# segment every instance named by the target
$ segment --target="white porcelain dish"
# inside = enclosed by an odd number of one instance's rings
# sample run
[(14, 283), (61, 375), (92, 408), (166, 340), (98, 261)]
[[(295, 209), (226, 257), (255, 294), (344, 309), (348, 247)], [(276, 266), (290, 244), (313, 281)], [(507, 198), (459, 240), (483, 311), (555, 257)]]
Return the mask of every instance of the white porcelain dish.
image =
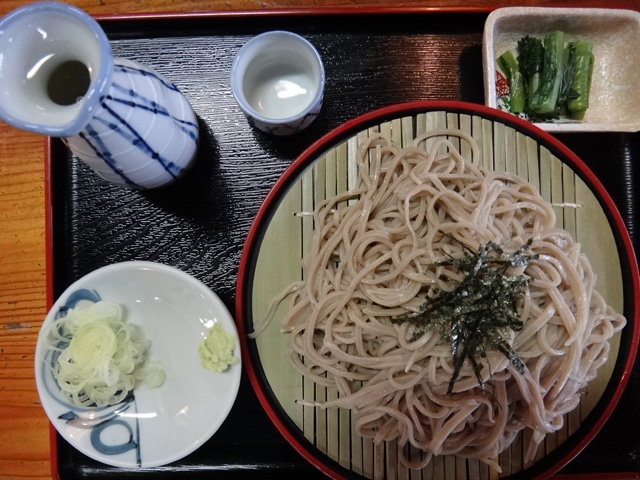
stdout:
[(234, 59), (231, 71), (231, 88), (236, 101), (251, 125), (267, 133), (280, 136), (297, 133), (308, 127), (320, 113), (323, 101), (325, 78), (323, 62), (318, 52), (310, 42), (301, 36), (287, 31), (276, 30), (266, 32), (251, 38), (239, 51)]
[[(40, 338), (36, 346), (35, 363), (36, 382), (42, 404), (50, 420), (62, 437), (87, 456), (109, 465), (130, 468), (159, 466), (178, 460), (195, 450), (214, 434), (226, 418), (234, 403), (239, 388), (241, 373), (241, 361), (220, 374), (201, 367), (198, 346), (214, 323), (219, 322), (225, 331), (237, 337), (236, 325), (223, 302), (204, 283), (173, 267), (151, 262), (133, 261), (106, 266), (91, 273), (72, 284), (54, 304), (43, 323), (43, 328), (64, 314), (65, 308), (101, 299), (122, 304), (128, 323), (140, 326), (151, 343), (149, 357), (160, 363), (166, 374), (165, 383), (158, 388), (138, 387), (123, 403), (107, 408), (77, 408), (65, 402), (51, 372), (52, 352)], [(240, 346), (236, 344), (234, 355), (240, 360)]]
[(485, 104), (490, 107), (504, 109), (504, 104), (496, 93), (496, 58), (509, 49), (516, 52), (517, 41), (525, 35), (540, 36), (555, 30), (564, 30), (566, 41), (585, 39), (592, 41), (595, 60), (589, 106), (583, 120), (577, 121), (562, 119), (535, 124), (541, 128), (551, 132), (574, 132), (607, 131), (634, 132), (640, 130), (640, 12), (617, 9), (533, 7), (506, 7), (497, 9), (488, 16), (484, 29), (483, 46)]

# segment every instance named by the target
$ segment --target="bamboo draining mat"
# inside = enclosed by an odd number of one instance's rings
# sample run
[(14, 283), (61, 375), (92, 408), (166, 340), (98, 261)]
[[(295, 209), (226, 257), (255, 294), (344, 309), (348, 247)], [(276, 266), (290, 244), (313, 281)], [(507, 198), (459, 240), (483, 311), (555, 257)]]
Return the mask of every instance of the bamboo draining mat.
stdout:
[[(460, 129), (472, 135), (480, 149), (482, 167), (519, 175), (535, 185), (545, 199), (554, 205), (558, 225), (569, 231), (582, 246), (598, 276), (598, 288), (608, 302), (618, 311), (622, 311), (622, 276), (618, 254), (612, 230), (600, 204), (590, 189), (571, 168), (531, 137), (503, 124), (477, 116), (438, 111), (392, 120), (361, 132), (333, 148), (308, 167), (283, 198), (268, 226), (258, 254), (252, 293), (252, 317), (256, 324), (263, 318), (275, 297), (289, 285), (302, 277), (301, 259), (306, 253), (313, 234), (313, 218), (299, 213), (313, 211), (316, 204), (324, 199), (353, 188), (357, 177), (356, 156), (358, 145), (372, 132), (382, 132), (399, 145), (406, 146), (421, 133), (438, 129)], [(280, 325), (288, 304), (284, 301), (270, 325), (256, 339), (261, 365), (270, 386), (285, 412), (318, 450), (344, 467), (365, 478), (386, 479), (490, 479), (508, 476), (528, 467), (523, 460), (523, 450), (530, 436), (521, 434), (511, 447), (499, 456), (503, 474), (498, 474), (479, 462), (449, 456), (437, 457), (422, 471), (409, 471), (398, 461), (398, 446), (394, 443), (374, 446), (371, 440), (360, 438), (351, 428), (353, 415), (350, 411), (302, 406), (299, 401), (320, 402), (337, 396), (336, 390), (318, 386), (304, 378), (290, 366), (286, 358), (288, 335), (281, 332)], [(599, 399), (610, 377), (617, 354), (619, 337), (615, 338), (609, 360), (585, 392), (579, 409), (567, 415), (564, 428), (546, 439), (538, 451), (536, 462), (567, 439), (577, 428)], [(468, 158), (468, 150), (462, 141), (461, 152)], [(409, 455), (421, 455), (412, 450)]]

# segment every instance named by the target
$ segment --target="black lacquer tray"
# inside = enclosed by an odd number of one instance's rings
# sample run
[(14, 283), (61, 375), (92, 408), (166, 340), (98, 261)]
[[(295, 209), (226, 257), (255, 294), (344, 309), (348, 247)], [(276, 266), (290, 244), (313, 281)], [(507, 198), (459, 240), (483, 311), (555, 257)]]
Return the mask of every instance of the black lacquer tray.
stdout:
[[(174, 186), (139, 193), (108, 184), (71, 156), (59, 140), (50, 142), (48, 188), (51, 296), (56, 299), (71, 282), (104, 265), (130, 260), (148, 260), (175, 266), (198, 278), (218, 294), (233, 314), (237, 270), (244, 241), (254, 216), (272, 186), (293, 159), (318, 138), (349, 119), (377, 108), (411, 100), (458, 99), (475, 103), (484, 103), (481, 44), (486, 12), (459, 10), (328, 10), (324, 9), (173, 16), (137, 16), (99, 19), (113, 45), (114, 55), (134, 59), (157, 70), (175, 83), (188, 98), (199, 119), (201, 134), (199, 157), (193, 169)], [(283, 438), (265, 414), (245, 376), (235, 405), (221, 429), (197, 451), (173, 464), (158, 468), (126, 470), (105, 466), (82, 455), (56, 434), (52, 461), (56, 475), (63, 479), (90, 478), (163, 478), (323, 478)], [(303, 35), (315, 45), (325, 62), (327, 80), (324, 106), (320, 117), (306, 131), (292, 137), (273, 138), (251, 128), (232, 98), (228, 78), (234, 54), (251, 36), (272, 29), (286, 29)], [(593, 170), (615, 201), (638, 250), (636, 182), (640, 181), (640, 133), (574, 133), (556, 135)], [(612, 417), (585, 450), (561, 471), (559, 475), (631, 476), (640, 470), (640, 417), (634, 409), (640, 399), (640, 372), (636, 369)]]

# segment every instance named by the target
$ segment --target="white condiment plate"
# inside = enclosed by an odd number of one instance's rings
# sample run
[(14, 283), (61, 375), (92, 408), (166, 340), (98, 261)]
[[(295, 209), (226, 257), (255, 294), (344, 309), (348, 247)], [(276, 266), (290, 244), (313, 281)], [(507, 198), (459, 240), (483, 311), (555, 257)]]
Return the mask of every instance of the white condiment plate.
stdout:
[[(94, 271), (72, 284), (54, 304), (43, 323), (43, 328), (63, 315), (65, 308), (100, 299), (112, 301), (123, 305), (128, 323), (140, 326), (151, 343), (148, 357), (160, 363), (166, 375), (164, 384), (156, 388), (141, 386), (135, 389), (132, 396), (119, 405), (106, 408), (78, 408), (64, 401), (51, 370), (52, 353), (42, 338), (38, 339), (35, 356), (36, 383), (42, 404), (50, 420), (62, 437), (87, 456), (109, 465), (124, 467), (152, 467), (171, 463), (191, 453), (205, 442), (218, 430), (233, 406), (240, 385), (241, 361), (219, 374), (200, 366), (198, 347), (212, 325), (219, 321), (225, 331), (238, 337), (235, 324), (225, 305), (206, 285), (184, 272), (172, 267), (152, 262), (132, 261), (107, 266)], [(236, 344), (234, 354), (240, 361), (240, 347)]]

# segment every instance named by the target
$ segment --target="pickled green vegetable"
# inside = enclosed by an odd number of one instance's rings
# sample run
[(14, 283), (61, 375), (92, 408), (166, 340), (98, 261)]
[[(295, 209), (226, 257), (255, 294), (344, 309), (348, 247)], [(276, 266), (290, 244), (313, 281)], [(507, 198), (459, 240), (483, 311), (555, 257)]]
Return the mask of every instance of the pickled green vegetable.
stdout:
[(497, 63), (506, 75), (509, 83), (510, 99), (510, 108), (512, 113), (520, 113), (524, 111), (526, 101), (524, 81), (517, 62), (511, 51), (507, 51), (497, 59)]
[(542, 40), (528, 35), (521, 38), (517, 43), (518, 57), (510, 51), (505, 52), (497, 58), (496, 63), (507, 79), (509, 87), (509, 98), (505, 102), (510, 111), (515, 114), (524, 112), (530, 119), (543, 121), (560, 116), (567, 116), (574, 119), (582, 119), (589, 105), (589, 99), (594, 63), (593, 47), (591, 42), (583, 40), (568, 43), (565, 47), (565, 35), (561, 30), (546, 34)]
[(518, 41), (518, 62), (525, 82), (527, 102), (527, 110), (531, 110), (531, 102), (534, 94), (540, 85), (544, 54), (544, 49), (542, 41), (534, 37), (526, 36)]
[(535, 114), (544, 115), (551, 114), (555, 111), (563, 76), (564, 58), (564, 33), (560, 31), (556, 31), (546, 35), (543, 41), (544, 51), (544, 55), (543, 66), (540, 85), (534, 94), (531, 103), (531, 109)]
[(589, 94), (593, 68), (593, 63), (592, 44), (587, 41), (579, 41), (574, 43), (575, 59), (575, 72), (572, 84), (572, 90), (576, 93), (576, 97), (568, 101), (567, 106), (573, 118), (582, 118), (589, 105)]

